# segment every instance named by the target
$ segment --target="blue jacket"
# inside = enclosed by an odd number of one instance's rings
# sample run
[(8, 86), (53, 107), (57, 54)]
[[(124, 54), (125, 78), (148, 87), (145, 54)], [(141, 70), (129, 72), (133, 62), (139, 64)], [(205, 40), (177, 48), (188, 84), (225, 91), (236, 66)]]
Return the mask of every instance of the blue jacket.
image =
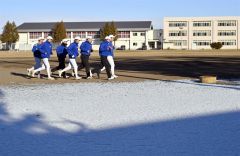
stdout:
[(112, 51), (111, 47), (112, 47), (111, 43), (107, 41), (103, 41), (100, 45), (99, 52), (100, 56), (111, 56), (112, 54), (111, 55)]
[(58, 58), (59, 57), (67, 58), (66, 57), (67, 53), (68, 55), (67, 48), (67, 47), (63, 45), (59, 45), (61, 46), (58, 46), (56, 50)]
[(33, 46), (32, 51), (34, 55), (34, 57), (41, 58), (41, 53), (39, 49), (41, 48), (42, 44), (37, 44), (39, 43), (36, 44)]
[(47, 41), (43, 43), (39, 50), (40, 50), (41, 53), (41, 57), (44, 58), (50, 58), (50, 57), (52, 54), (52, 44), (49, 42)]
[(87, 55), (90, 56), (92, 51), (92, 44), (90, 42), (86, 41), (82, 43), (80, 47), (81, 51), (82, 56), (83, 55)]
[(78, 47), (78, 43), (74, 42), (73, 43), (72, 42), (68, 48), (67, 49), (67, 53), (68, 51), (69, 58), (77, 58), (75, 57), (79, 56)]

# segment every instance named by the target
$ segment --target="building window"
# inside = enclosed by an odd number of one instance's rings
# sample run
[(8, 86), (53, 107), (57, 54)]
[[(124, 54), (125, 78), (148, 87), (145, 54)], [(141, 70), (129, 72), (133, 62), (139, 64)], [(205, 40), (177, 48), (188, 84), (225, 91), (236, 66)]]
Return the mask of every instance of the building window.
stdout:
[(137, 46), (137, 43), (133, 43), (133, 46)]
[(220, 30), (222, 31), (218, 31), (218, 36), (236, 36), (236, 31), (235, 30), (231, 31), (232, 30), (225, 30), (227, 31)]
[(173, 43), (174, 46), (187, 46), (187, 41), (185, 40), (171, 40), (168, 42)]
[(146, 34), (147, 33), (143, 32), (142, 31), (141, 36), (145, 36)]
[(187, 22), (169, 22), (169, 27), (187, 27)]
[(218, 26), (221, 26), (219, 27), (224, 26), (236, 26), (236, 21), (227, 20), (225, 21), (218, 21)]
[(30, 32), (29, 35), (30, 35), (30, 39), (39, 39), (37, 38), (42, 37), (42, 32)]
[(50, 32), (44, 32), (44, 38), (47, 38), (48, 36), (52, 36), (52, 33)]
[(95, 39), (100, 38), (100, 32), (98, 31), (93, 31), (91, 32), (87, 32), (88, 37), (89, 36), (93, 36), (91, 37)]
[(211, 42), (212, 41), (193, 41), (194, 44), (196, 44), (196, 46), (210, 46)]
[(133, 33), (133, 36), (138, 36), (138, 33)]
[(86, 38), (86, 32), (73, 32), (73, 38), (77, 37), (77, 36), (81, 38)]
[(169, 36), (187, 36), (187, 31), (170, 31), (169, 34)]
[(223, 46), (236, 46), (236, 40), (221, 40), (218, 42), (221, 42)]
[(198, 30), (200, 31), (193, 31), (193, 36), (211, 36), (211, 31), (209, 30), (204, 31)]
[(130, 32), (128, 31), (119, 31), (118, 33), (118, 37), (121, 38), (130, 38)]
[(197, 21), (193, 22), (193, 27), (210, 27), (211, 25), (211, 21)]
[(71, 38), (71, 32), (67, 32), (66, 36), (68, 37), (66, 38)]

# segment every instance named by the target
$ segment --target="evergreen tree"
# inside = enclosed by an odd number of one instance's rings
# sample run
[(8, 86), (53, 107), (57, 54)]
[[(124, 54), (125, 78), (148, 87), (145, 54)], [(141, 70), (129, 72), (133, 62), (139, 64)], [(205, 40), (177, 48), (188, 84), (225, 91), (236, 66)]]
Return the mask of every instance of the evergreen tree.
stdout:
[(57, 22), (52, 30), (53, 38), (55, 43), (58, 43), (62, 41), (62, 39), (66, 38), (66, 29), (63, 21), (59, 22)]
[(110, 34), (115, 36), (114, 40), (115, 42), (118, 38), (118, 32), (117, 27), (116, 27), (114, 22), (112, 21), (110, 24), (109, 36)]
[(9, 21), (8, 21), (5, 26), (4, 26), (2, 35), (1, 36), (1, 40), (2, 42), (7, 44), (8, 49), (11, 49), (12, 45), (12, 44), (17, 42), (19, 38), (19, 36), (15, 22), (10, 23)]
[(118, 32), (117, 27), (116, 27), (114, 22), (113, 21), (110, 23), (105, 23), (104, 27), (100, 29), (100, 39), (103, 41), (104, 40), (106, 36), (110, 35), (114, 35), (115, 37), (114, 41), (116, 41), (118, 39), (117, 34), (118, 36)]
[(110, 28), (109, 23), (105, 23), (104, 27), (100, 29), (100, 40), (104, 41), (105, 37), (109, 35), (110, 31)]

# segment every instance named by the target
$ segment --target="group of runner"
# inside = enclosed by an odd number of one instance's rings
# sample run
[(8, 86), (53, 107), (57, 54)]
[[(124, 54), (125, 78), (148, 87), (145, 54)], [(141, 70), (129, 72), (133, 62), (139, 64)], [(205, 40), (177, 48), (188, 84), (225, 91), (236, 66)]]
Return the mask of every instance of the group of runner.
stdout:
[[(59, 77), (69, 78), (66, 72), (72, 69), (72, 75), (77, 80), (82, 79), (77, 72), (85, 67), (86, 75), (86, 79), (92, 79), (93, 77), (92, 69), (90, 68), (89, 59), (93, 51), (92, 44), (93, 41), (92, 36), (88, 36), (84, 42), (80, 45), (81, 37), (75, 37), (73, 42), (68, 46), (69, 39), (63, 39), (60, 44), (56, 49), (59, 64), (56, 68), (51, 69), (49, 61), (53, 52), (52, 43), (53, 39), (50, 35), (46, 39), (42, 38), (43, 37), (38, 38), (38, 43), (33, 46), (32, 50), (34, 57), (35, 61), (35, 65), (31, 68), (27, 69), (27, 72), (29, 76), (41, 78), (40, 71), (47, 70), (47, 75), (49, 80), (56, 80), (52, 76), (52, 72), (58, 71)], [(107, 76), (108, 76), (108, 80), (112, 80), (118, 77), (115, 73), (114, 52), (115, 48), (112, 42), (113, 42), (115, 35), (110, 35), (105, 37), (105, 39), (100, 45), (99, 49), (99, 53), (101, 61), (101, 68), (97, 69), (96, 72), (99, 79), (99, 75), (102, 71), (106, 70)], [(80, 54), (81, 63), (79, 66), (77, 63), (77, 59)], [(67, 55), (69, 58), (69, 65), (65, 67)]]

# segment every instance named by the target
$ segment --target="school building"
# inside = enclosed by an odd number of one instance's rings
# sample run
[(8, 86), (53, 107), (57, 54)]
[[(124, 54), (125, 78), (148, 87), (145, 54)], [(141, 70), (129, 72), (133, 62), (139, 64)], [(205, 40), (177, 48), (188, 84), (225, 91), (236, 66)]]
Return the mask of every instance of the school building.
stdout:
[[(118, 39), (115, 43), (115, 46), (117, 49), (134, 50), (145, 48), (148, 49), (161, 49), (163, 45), (162, 44), (162, 37), (163, 33), (161, 29), (156, 30), (152, 28), (152, 21), (120, 21), (115, 23), (118, 30)], [(37, 43), (37, 38), (42, 37), (47, 37), (50, 33), (56, 22), (49, 22), (47, 23), (24, 23), (17, 27), (19, 34), (19, 40), (16, 44), (15, 48), (19, 50), (30, 50), (35, 43)], [(83, 42), (87, 36), (93, 36), (93, 49), (96, 50), (99, 48), (100, 42), (100, 28), (102, 28), (106, 22), (64, 22), (67, 33), (67, 38), (72, 42), (76, 36), (81, 37)]]
[(223, 46), (222, 49), (240, 49), (240, 17), (165, 17), (163, 25), (164, 29), (164, 33), (163, 40), (164, 44), (163, 49), (184, 49), (188, 50), (203, 49), (211, 49), (210, 44), (213, 42), (221, 42)]

